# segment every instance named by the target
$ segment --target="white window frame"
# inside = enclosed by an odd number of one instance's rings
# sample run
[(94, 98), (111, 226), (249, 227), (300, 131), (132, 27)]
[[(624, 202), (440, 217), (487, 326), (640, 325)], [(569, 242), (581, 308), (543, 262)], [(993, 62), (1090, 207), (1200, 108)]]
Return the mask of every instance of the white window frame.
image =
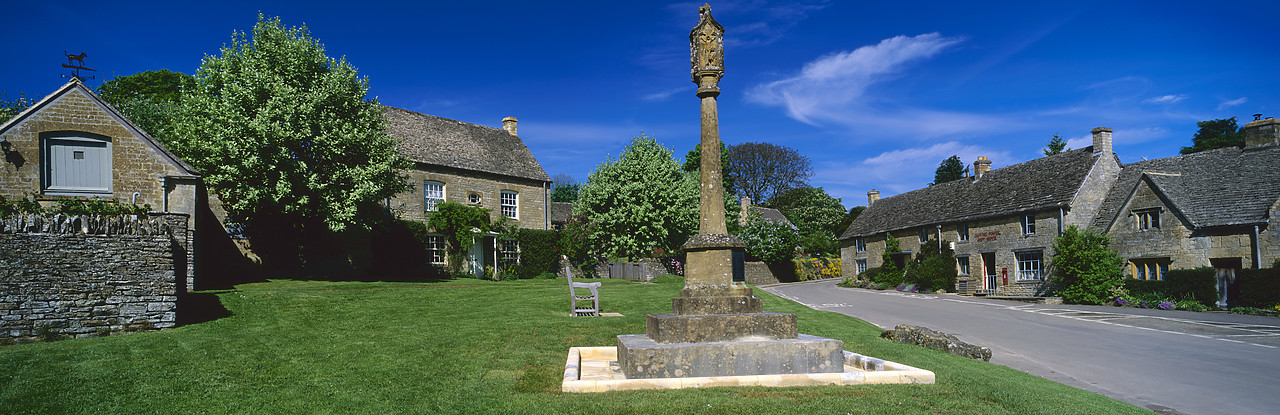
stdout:
[(438, 234), (427, 234), (424, 247), (427, 252), (427, 262), (438, 265), (443, 265), (447, 262), (446, 249), (446, 244), (444, 235)]
[(423, 190), (424, 212), (430, 212), (437, 211), (439, 203), (443, 203), (445, 200), (446, 184), (442, 182), (430, 180), (423, 180)]
[(957, 226), (958, 241), (963, 242), (969, 241), (970, 237), (969, 236), (969, 228), (966, 223), (962, 223)]
[(866, 246), (865, 239), (861, 237), (856, 237), (854, 243), (856, 252), (866, 252)]
[(860, 275), (860, 274), (864, 273), (867, 269), (867, 261), (864, 257), (864, 259), (855, 259), (856, 269), (856, 273)]
[(1027, 214), (1022, 217), (1022, 235), (1034, 235), (1036, 232), (1035, 226), (1035, 222), (1036, 218), (1034, 214)]
[[(60, 132), (41, 135), (41, 149), (43, 153), (41, 160), (41, 189), (44, 194), (81, 195), (111, 195), (113, 191), (113, 142), (109, 137), (83, 132)], [(83, 143), (96, 147), (101, 146), (102, 157), (100, 174), (105, 183), (105, 187), (89, 186), (73, 186), (54, 183), (53, 162), (55, 164), (54, 147), (71, 147), (74, 154), (75, 143)]]
[(970, 262), (968, 256), (956, 256), (958, 272), (962, 275), (970, 275)]
[(502, 190), (500, 193), (501, 214), (505, 217), (518, 220), (519, 218), (519, 201), (518, 192), (507, 190)]
[(497, 239), (496, 244), (498, 260), (500, 265), (505, 266), (513, 266), (518, 265), (520, 258), (520, 250), (519, 241), (516, 239)]
[(1042, 281), (1044, 278), (1043, 250), (1030, 250), (1028, 251), (1015, 251), (1015, 255), (1017, 260), (1017, 281)]

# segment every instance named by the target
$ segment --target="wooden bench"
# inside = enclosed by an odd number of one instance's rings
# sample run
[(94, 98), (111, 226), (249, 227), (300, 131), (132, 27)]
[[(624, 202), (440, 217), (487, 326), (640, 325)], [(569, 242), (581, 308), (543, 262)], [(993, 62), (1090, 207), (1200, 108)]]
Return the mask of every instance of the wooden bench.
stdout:
[[(566, 278), (569, 282), (571, 303), (571, 316), (600, 316), (599, 309), (599, 296), (597, 288), (603, 285), (599, 282), (585, 283), (573, 281), (571, 269), (573, 265), (566, 265), (565, 272)], [(569, 264), (567, 258), (565, 258), (566, 264)], [(579, 306), (579, 302), (584, 303)]]

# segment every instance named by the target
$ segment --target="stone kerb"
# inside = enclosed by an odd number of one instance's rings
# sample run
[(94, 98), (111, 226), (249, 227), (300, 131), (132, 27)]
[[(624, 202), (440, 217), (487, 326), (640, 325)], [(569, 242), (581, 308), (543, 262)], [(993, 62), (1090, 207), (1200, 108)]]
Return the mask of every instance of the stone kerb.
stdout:
[(105, 216), (16, 215), (0, 219), (0, 343), (24, 342), (72, 337), (84, 337), (167, 328), (176, 325), (178, 296), (184, 289), (187, 255), (180, 240), (172, 235), (170, 220), (179, 225), (186, 220), (185, 215), (132, 216)]

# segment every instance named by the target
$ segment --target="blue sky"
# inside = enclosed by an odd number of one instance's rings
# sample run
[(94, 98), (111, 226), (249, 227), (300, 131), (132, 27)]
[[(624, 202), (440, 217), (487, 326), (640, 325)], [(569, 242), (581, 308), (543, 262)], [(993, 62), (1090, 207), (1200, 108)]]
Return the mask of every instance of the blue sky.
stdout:
[[(926, 186), (941, 160), (956, 153), (967, 164), (988, 155), (996, 168), (1036, 158), (1053, 133), (1069, 139), (1071, 149), (1089, 145), (1090, 128), (1113, 127), (1116, 151), (1124, 162), (1171, 156), (1190, 142), (1198, 121), (1236, 116), (1242, 125), (1256, 113), (1280, 117), (1280, 2), (1129, 2), (1117, 1), (917, 2), (714, 1), (713, 14), (726, 28), (726, 72), (719, 101), (721, 139), (730, 144), (759, 140), (791, 147), (812, 159), (815, 175), (810, 182), (852, 206), (865, 204), (867, 190), (877, 189), (887, 196)], [(41, 2), (4, 0), (6, 21), (0, 28), (6, 47), (0, 58), (0, 91), (40, 98), (62, 84), (64, 53), (88, 53), (85, 65), (98, 71), (92, 87), (113, 76), (162, 69), (194, 73), (204, 55), (218, 53), (234, 32), (251, 30), (258, 12), (280, 17), (287, 26), (306, 25), (332, 56), (345, 56), (371, 82), (371, 94), (384, 104), (493, 127), (506, 115), (520, 118), (519, 133), (550, 176), (564, 172), (583, 182), (595, 167), (644, 131), (683, 157), (699, 140), (698, 103), (689, 74), (688, 37), (701, 2), (375, 2)]]

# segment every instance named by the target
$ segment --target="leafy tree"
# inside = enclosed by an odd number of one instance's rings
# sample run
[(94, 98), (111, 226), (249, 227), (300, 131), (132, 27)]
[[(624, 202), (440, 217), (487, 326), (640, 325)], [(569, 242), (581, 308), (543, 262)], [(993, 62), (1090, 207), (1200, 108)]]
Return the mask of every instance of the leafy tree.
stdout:
[(807, 186), (808, 180), (813, 174), (810, 160), (792, 148), (766, 143), (747, 142), (727, 147), (729, 162), (729, 174), (741, 194), (750, 198), (754, 201), (762, 201), (767, 200), (789, 189)]
[(1067, 142), (1059, 134), (1055, 133), (1042, 151), (1046, 156), (1055, 155), (1067, 150)]
[(753, 211), (749, 213), (746, 223), (739, 231), (738, 236), (746, 245), (746, 253), (751, 257), (767, 263), (777, 263), (791, 258), (798, 243), (799, 237), (795, 230), (783, 223), (776, 223), (760, 219), (758, 214)]
[(577, 201), (579, 192), (581, 185), (574, 180), (573, 177), (567, 174), (556, 174), (552, 180), (554, 183), (551, 194), (551, 198), (553, 202), (561, 202), (572, 203)]
[(610, 257), (644, 257), (650, 255), (655, 247), (671, 251), (683, 244), (698, 228), (698, 177), (681, 171), (679, 163), (674, 160), (671, 150), (661, 145), (654, 138), (642, 135), (632, 139), (617, 160), (608, 159), (594, 170), (581, 188), (573, 211), (598, 224), (598, 231), (592, 234), (591, 241), (598, 254)]
[(1193, 137), (1193, 147), (1181, 147), (1180, 154), (1188, 154), (1231, 146), (1244, 147), (1245, 143), (1245, 138), (1243, 133), (1239, 131), (1236, 117), (1225, 119), (1219, 119), (1197, 122), (1199, 129)]
[(840, 199), (832, 197), (819, 187), (803, 187), (788, 190), (775, 196), (765, 205), (779, 210), (796, 226), (802, 236), (822, 231), (833, 234), (839, 231), (839, 225), (846, 213)]
[[(732, 172), (733, 165), (730, 161), (731, 157), (727, 146), (722, 142), (720, 142), (721, 150), (721, 177), (726, 195), (732, 198), (738, 194), (738, 190), (735, 183), (735, 176)], [(701, 165), (701, 144), (698, 144), (685, 155), (685, 161), (682, 166), (682, 171), (700, 173)]]
[(837, 227), (836, 235), (841, 235), (851, 224), (867, 207), (865, 206), (856, 206), (849, 209)]
[(820, 230), (810, 233), (801, 235), (798, 240), (798, 245), (804, 253), (814, 256), (833, 256), (838, 254), (839, 248), (839, 243), (834, 234), (827, 230)]
[(874, 272), (870, 269), (867, 271), (873, 276), (872, 281), (882, 286), (886, 286), (890, 287), (899, 285), (903, 282), (904, 276), (903, 270), (899, 268), (893, 258), (892, 254), (901, 251), (900, 244), (898, 240), (890, 234), (886, 234), (886, 250), (881, 254), (882, 264), (880, 267), (876, 267)]
[(913, 261), (909, 263), (904, 273), (904, 281), (917, 285), (922, 291), (931, 291), (942, 290), (953, 291), (958, 275), (955, 263), (954, 253), (948, 244), (944, 243), (940, 245), (936, 239), (931, 239), (921, 244)]
[(396, 152), (394, 139), (386, 134), (382, 110), (375, 100), (367, 99), (368, 83), (348, 61), (327, 57), (322, 43), (312, 38), (306, 27), (284, 28), (278, 18), (266, 19), (260, 14), (251, 34), (236, 31), (229, 46), (222, 47), (220, 56), (206, 56), (197, 73), (197, 86), (184, 95), (179, 119), (166, 144), (203, 173), (205, 182), (218, 193), (234, 219), (267, 218), (284, 222), (297, 231), (342, 230), (352, 225), (367, 226), (378, 211), (379, 202), (407, 188), (397, 169), (409, 166)]
[(20, 94), (18, 98), (14, 99), (9, 99), (7, 93), (0, 93), (4, 97), (0, 99), (0, 123), (6, 122), (17, 115), (30, 106), (35, 103), (33, 100), (26, 98), (25, 94)]
[(170, 135), (178, 113), (183, 93), (195, 87), (196, 81), (193, 76), (164, 69), (159, 71), (146, 71), (132, 75), (115, 77), (99, 86), (96, 91), (103, 99), (122, 112), (133, 123), (152, 136), (161, 139)]
[(935, 171), (935, 181), (930, 185), (935, 185), (951, 181), (958, 180), (968, 175), (969, 169), (960, 159), (956, 154), (942, 161)]
[(1110, 239), (1107, 235), (1088, 228), (1082, 230), (1073, 225), (1065, 229), (1062, 236), (1058, 237), (1053, 244), (1054, 256), (1051, 261), (1052, 276), (1058, 288), (1058, 294), (1067, 302), (1081, 304), (1101, 304), (1109, 300), (1110, 293), (1113, 288), (1122, 286), (1122, 266), (1124, 261), (1117, 252), (1109, 248)]

